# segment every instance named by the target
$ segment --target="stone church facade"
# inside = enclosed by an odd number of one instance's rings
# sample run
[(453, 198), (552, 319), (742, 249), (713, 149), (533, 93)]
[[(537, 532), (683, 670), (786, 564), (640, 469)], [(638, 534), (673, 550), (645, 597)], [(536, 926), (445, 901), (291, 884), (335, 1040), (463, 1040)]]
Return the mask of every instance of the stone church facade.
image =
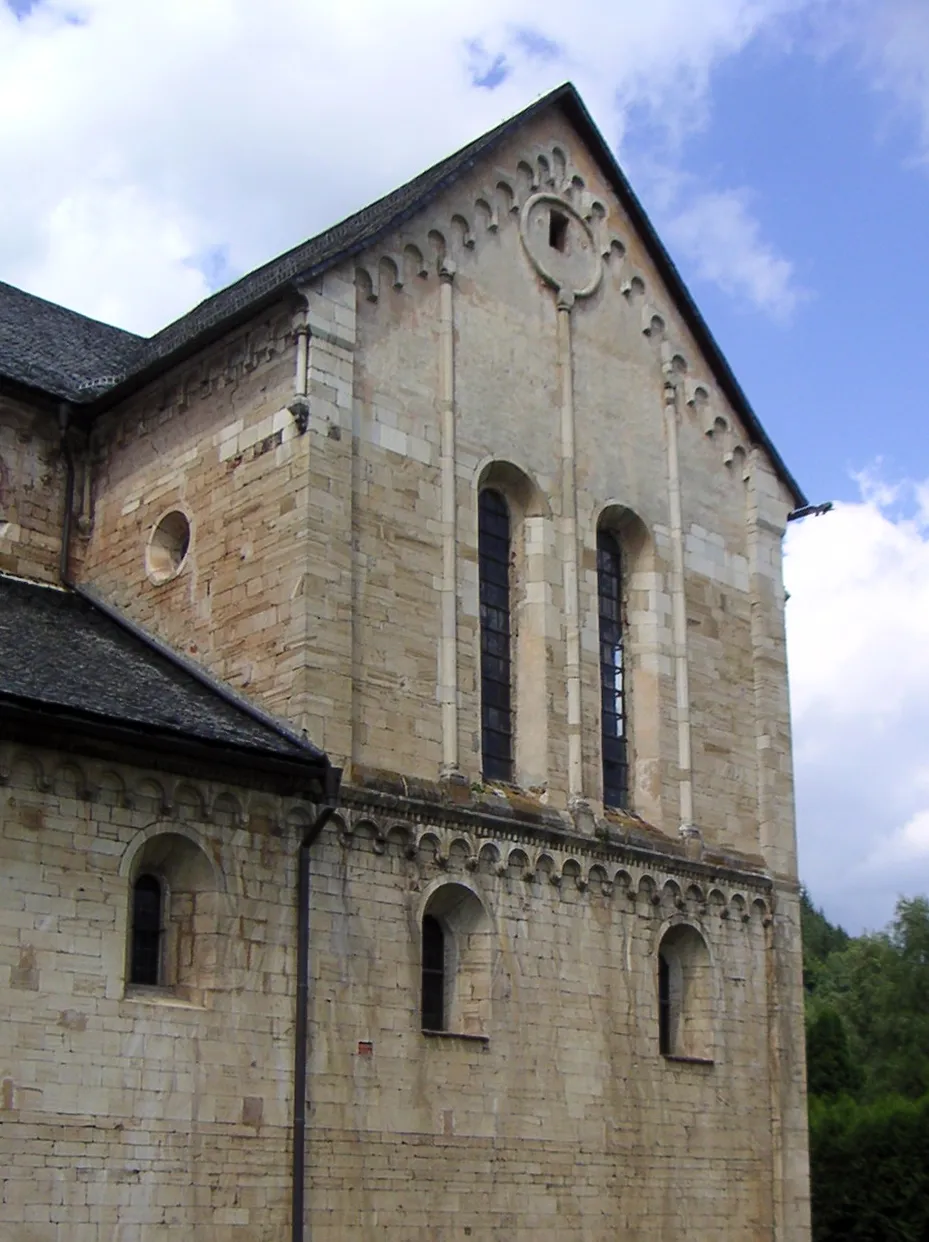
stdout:
[[(16, 1242), (197, 1239), (431, 1242), (459, 1239), (802, 1241), (809, 1236), (799, 919), (780, 545), (789, 513), (804, 503), (573, 87), (562, 88), (378, 203), (231, 286), (146, 341), (3, 287), (0, 297), (0, 568), (19, 619), (6, 630), (20, 680), (0, 672), (0, 998), (0, 1237)], [(296, 1104), (300, 859), (308, 913), (304, 1121)], [(73, 628), (90, 653), (54, 672)], [(139, 683), (133, 704), (97, 686)]]

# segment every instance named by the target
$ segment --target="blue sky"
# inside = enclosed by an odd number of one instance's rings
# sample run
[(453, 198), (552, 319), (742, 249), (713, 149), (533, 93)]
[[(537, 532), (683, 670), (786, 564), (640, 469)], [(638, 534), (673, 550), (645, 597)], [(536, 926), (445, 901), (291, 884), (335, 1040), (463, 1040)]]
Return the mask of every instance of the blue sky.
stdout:
[(847, 53), (826, 58), (799, 51), (781, 55), (760, 44), (720, 67), (710, 87), (711, 124), (688, 140), (683, 163), (699, 177), (720, 176), (750, 189), (752, 208), (763, 233), (794, 265), (796, 282), (806, 292), (787, 322), (767, 321), (689, 270), (686, 255), (678, 258), (718, 339), (778, 446), (813, 501), (858, 497), (851, 473), (881, 458), (888, 473), (929, 476), (929, 436), (922, 434), (918, 374), (929, 355), (929, 169), (917, 160), (918, 141), (913, 122), (865, 85)]
[(474, 0), (460, 7), (428, 0), (254, 1), (0, 0), (0, 163), (9, 192), (0, 197), (0, 278), (138, 332), (152, 332), (217, 287), (390, 189), (564, 80), (572, 79), (622, 162), (767, 429), (812, 501), (836, 500), (835, 513), (797, 525), (788, 536), (786, 565), (801, 871), (816, 900), (853, 930), (887, 922), (898, 893), (929, 892), (929, 438), (925, 434), (929, 311), (929, 0), (572, 0)]

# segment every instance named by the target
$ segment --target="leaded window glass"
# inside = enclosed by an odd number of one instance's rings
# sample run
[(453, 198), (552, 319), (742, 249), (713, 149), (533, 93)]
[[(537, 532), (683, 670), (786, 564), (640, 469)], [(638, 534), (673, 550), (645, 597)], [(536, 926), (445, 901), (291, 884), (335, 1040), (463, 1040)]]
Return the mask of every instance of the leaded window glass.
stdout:
[(434, 916), (424, 915), (422, 923), (422, 957), (421, 1012), (422, 1029), (428, 1031), (441, 1031), (445, 1029), (445, 936), (442, 926)]
[(623, 592), (621, 555), (617, 539), (608, 531), (599, 531), (597, 549), (599, 610), (602, 769), (604, 805), (623, 808), (628, 802), (628, 770), (625, 692), (625, 663), (622, 597)]
[(142, 875), (136, 881), (133, 888), (132, 930), (130, 972), (130, 982), (136, 984), (155, 985), (160, 984), (161, 962), (162, 910), (162, 891), (160, 882), (152, 875)]
[(482, 768), (485, 779), (511, 781), (513, 776), (513, 734), (510, 601), (510, 518), (506, 501), (500, 493), (486, 488), (479, 496), (479, 566), (481, 657)]

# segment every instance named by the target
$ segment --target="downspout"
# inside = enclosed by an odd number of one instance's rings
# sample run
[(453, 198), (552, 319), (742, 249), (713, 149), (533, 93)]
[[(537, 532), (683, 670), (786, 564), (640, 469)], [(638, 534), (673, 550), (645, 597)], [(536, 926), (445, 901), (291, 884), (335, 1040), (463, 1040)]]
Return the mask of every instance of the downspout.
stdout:
[[(292, 1159), (291, 1234), (292, 1242), (304, 1242), (306, 1154), (306, 1103), (309, 951), (310, 865), (311, 849), (334, 813), (341, 779), (341, 769), (327, 765), (324, 776), (323, 803), (315, 819), (301, 839), (298, 854), (297, 899), (297, 976), (294, 1055), (294, 1083), (292, 1133)], [(75, 482), (74, 458), (67, 436), (70, 419), (70, 405), (64, 401), (60, 406), (61, 448), (66, 467), (65, 501), (62, 521), (59, 572), (62, 583), (79, 591), (69, 577), (69, 555)]]
[(298, 849), (297, 906), (298, 931), (297, 944), (297, 969), (292, 1136), (292, 1181), (291, 1242), (304, 1242), (306, 1154), (306, 1083), (307, 1077), (309, 942), (310, 882), (310, 855), (313, 846), (334, 813), (341, 776), (341, 769), (329, 767), (326, 771), (323, 804), (316, 818), (303, 835)]

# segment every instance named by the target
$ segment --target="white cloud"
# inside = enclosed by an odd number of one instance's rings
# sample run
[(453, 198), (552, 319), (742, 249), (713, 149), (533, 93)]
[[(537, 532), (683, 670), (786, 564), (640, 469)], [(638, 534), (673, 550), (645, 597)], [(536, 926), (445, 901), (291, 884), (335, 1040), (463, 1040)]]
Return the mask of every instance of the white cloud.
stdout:
[(891, 101), (895, 112), (909, 124), (915, 124), (915, 143), (917, 158), (929, 164), (929, 4), (922, 0), (829, 0), (825, 4), (813, 6), (812, 45), (820, 55), (851, 54), (871, 88)]
[(929, 812), (926, 808), (929, 743), (929, 526), (922, 503), (927, 484), (887, 484), (874, 470), (860, 476), (861, 502), (840, 504), (826, 517), (808, 519), (789, 530), (784, 571), (789, 592), (788, 633), (794, 730), (801, 874), (818, 902), (852, 929), (882, 925), (891, 916), (897, 895), (929, 890)]
[[(196, 257), (224, 248), (231, 275), (248, 270), (396, 185), (569, 76), (575, 80), (611, 142), (619, 142), (629, 107), (644, 108), (661, 131), (675, 140), (705, 116), (707, 83), (715, 67), (813, 0), (651, 0), (619, 0), (608, 6), (596, 0), (475, 0), (468, 6), (436, 5), (433, 0), (351, 0), (335, 5), (318, 0), (160, 0), (41, 0), (21, 20), (0, 0), (0, 161), (10, 193), (0, 196), (0, 277), (138, 330), (153, 331), (208, 291), (208, 272), (197, 270)], [(703, 270), (769, 309), (789, 299), (790, 273), (754, 227), (742, 202), (740, 279), (701, 250)], [(498, 82), (494, 91), (474, 86), (480, 77)]]
[(807, 294), (797, 283), (792, 263), (778, 254), (762, 237), (759, 222), (751, 215), (748, 192), (741, 190), (698, 192), (689, 196), (689, 201), (668, 214), (664, 222), (664, 230), (669, 242), (687, 254), (700, 278), (716, 284), (726, 292), (749, 302), (779, 320), (788, 320)]
[(863, 23), (862, 56), (872, 73), (875, 86), (893, 97), (906, 114), (914, 118), (918, 129), (918, 141), (922, 159), (929, 162), (929, 5), (923, 0), (885, 0), (882, 4), (868, 5)]

